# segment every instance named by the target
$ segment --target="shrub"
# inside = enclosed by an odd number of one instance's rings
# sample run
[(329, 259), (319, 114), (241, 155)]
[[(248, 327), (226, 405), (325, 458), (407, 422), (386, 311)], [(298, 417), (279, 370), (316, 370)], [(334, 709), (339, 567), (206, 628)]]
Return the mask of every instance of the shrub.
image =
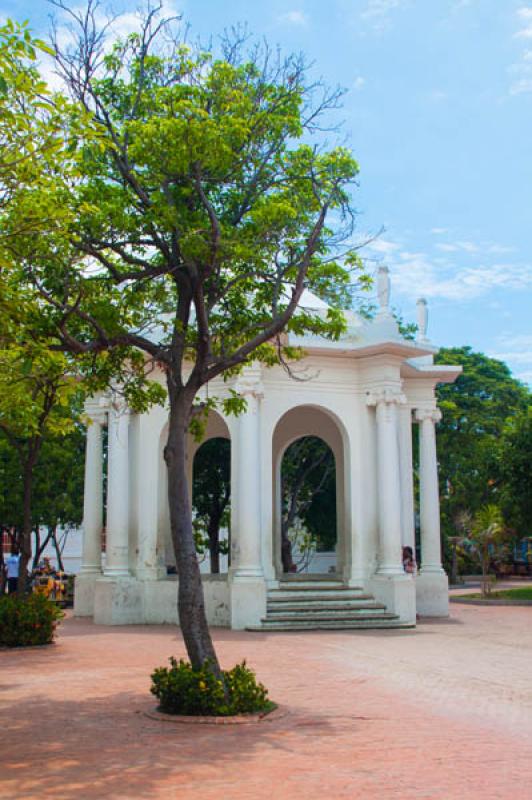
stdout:
[(257, 680), (253, 671), (247, 667), (245, 661), (229, 670), (222, 672), (223, 681), (217, 678), (207, 662), (202, 669), (194, 670), (190, 663), (170, 657), (170, 668), (163, 667), (157, 668), (151, 676), (152, 681), (151, 692), (159, 699), (159, 709), (165, 713), (194, 716), (198, 715), (229, 716), (237, 714), (269, 711), (276, 707), (268, 698), (267, 689)]
[(14, 595), (0, 597), (0, 645), (12, 647), (23, 646), (44, 645), (52, 642), (57, 624), (64, 614), (58, 607), (42, 596), (36, 595), (31, 595), (21, 598)]

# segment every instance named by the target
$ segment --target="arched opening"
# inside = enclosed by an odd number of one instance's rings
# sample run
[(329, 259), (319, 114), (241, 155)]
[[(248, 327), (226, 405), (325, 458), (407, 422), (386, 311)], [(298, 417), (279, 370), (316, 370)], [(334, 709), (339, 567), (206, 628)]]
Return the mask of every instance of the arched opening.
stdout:
[(328, 571), (332, 566), (336, 572), (337, 520), (336, 464), (333, 451), (320, 436), (303, 436), (290, 444), (285, 450), (281, 464), (281, 560), (283, 573), (307, 572), (313, 565), (318, 567), (318, 571)]
[[(231, 449), (230, 433), (225, 420), (216, 411), (210, 411), (200, 443), (189, 433), (187, 443), (187, 477), (190, 501), (193, 513), (193, 521), (197, 532), (196, 541), (200, 568), (203, 573), (211, 573), (213, 565), (220, 573), (226, 573), (228, 568), (229, 555), (224, 552), (229, 543), (230, 519), (230, 471)], [(166, 567), (166, 572), (171, 575), (176, 573), (176, 564), (171, 535), (168, 495), (167, 470), (163, 455), (167, 437), (167, 424), (161, 432), (160, 443), (159, 490), (158, 547), (162, 564)], [(219, 529), (219, 539), (221, 546), (217, 565), (215, 557), (211, 565), (208, 528), (210, 520), (214, 531), (216, 512), (215, 506), (219, 501), (219, 496), (223, 485), (228, 489), (229, 497), (224, 506)]]
[(320, 406), (297, 406), (285, 413), (277, 423), (273, 435), (273, 517), (274, 521), (273, 556), (277, 574), (284, 577), (298, 573), (342, 577), (348, 561), (345, 532), (348, 528), (345, 498), (348, 491), (346, 484), (346, 442), (343, 427), (332, 413)]
[(209, 570), (212, 575), (227, 571), (230, 548), (231, 454), (230, 440), (222, 437), (214, 437), (200, 445), (194, 456), (192, 482), (192, 504), (194, 531), (198, 556), (204, 562), (208, 562)]

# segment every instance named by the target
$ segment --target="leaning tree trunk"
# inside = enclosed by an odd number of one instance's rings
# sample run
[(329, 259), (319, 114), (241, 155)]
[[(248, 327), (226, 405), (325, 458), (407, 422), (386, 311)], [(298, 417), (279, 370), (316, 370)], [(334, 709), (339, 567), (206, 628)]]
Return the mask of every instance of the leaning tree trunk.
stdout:
[(209, 544), (210, 566), (210, 570), (211, 574), (219, 574), (220, 570), (220, 559), (219, 540), (220, 520), (218, 516), (216, 516), (210, 519), (207, 532), (208, 532)]
[(283, 570), (284, 573), (290, 573), (295, 572), (292, 551), (292, 544), (289, 538), (289, 526), (287, 521), (283, 521), (281, 525), (281, 558)]
[(221, 678), (221, 672), (210, 634), (206, 617), (203, 590), (194, 539), (186, 469), (186, 443), (188, 427), (192, 409), (192, 402), (185, 394), (174, 389), (170, 394), (170, 410), (168, 438), (164, 454), (168, 472), (168, 495), (172, 536), (178, 575), (178, 614), (184, 642), (193, 668), (198, 669), (208, 661), (215, 674)]
[(23, 525), (20, 538), (20, 553), (19, 570), (17, 594), (20, 598), (26, 594), (27, 588), (28, 565), (31, 559), (31, 537), (32, 531), (31, 508), (33, 480), (33, 469), (34, 465), (33, 460), (30, 455), (24, 464), (23, 473)]

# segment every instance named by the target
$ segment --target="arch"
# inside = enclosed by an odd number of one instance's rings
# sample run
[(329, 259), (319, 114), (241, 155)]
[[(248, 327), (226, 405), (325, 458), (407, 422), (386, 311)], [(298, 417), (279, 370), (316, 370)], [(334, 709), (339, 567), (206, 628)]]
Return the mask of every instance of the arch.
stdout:
[(278, 419), (275, 425), (272, 438), (272, 491), (273, 547), (273, 561), (278, 575), (283, 575), (281, 556), (281, 473), (282, 461), (288, 447), (297, 440), (306, 436), (314, 436), (325, 442), (331, 450), (335, 459), (336, 475), (337, 538), (336, 557), (336, 575), (343, 576), (348, 559), (348, 526), (347, 522), (348, 472), (349, 455), (348, 450), (348, 438), (344, 426), (334, 413), (321, 405), (313, 404), (303, 404), (291, 408)]
[[(175, 557), (171, 538), (170, 517), (168, 501), (168, 491), (167, 468), (164, 459), (164, 448), (166, 444), (168, 433), (168, 421), (162, 428), (159, 439), (159, 465), (158, 488), (158, 549), (161, 565), (171, 568), (175, 568)], [(209, 440), (215, 438), (221, 438), (231, 440), (231, 436), (228, 425), (222, 415), (210, 409), (201, 441), (196, 441), (192, 435), (188, 433), (187, 442), (187, 479), (189, 490), (189, 500), (192, 505), (192, 482), (194, 458), (199, 448)]]

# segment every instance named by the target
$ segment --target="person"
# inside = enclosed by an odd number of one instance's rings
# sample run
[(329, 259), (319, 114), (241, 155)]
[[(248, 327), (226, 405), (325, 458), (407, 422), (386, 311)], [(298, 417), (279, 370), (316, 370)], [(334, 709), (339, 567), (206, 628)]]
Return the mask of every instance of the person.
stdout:
[(17, 593), (20, 564), (20, 556), (16, 547), (12, 547), (11, 555), (6, 559), (6, 564), (8, 588), (8, 594), (12, 594)]
[(416, 573), (416, 564), (413, 552), (412, 547), (408, 546), (404, 546), (402, 549), (402, 558), (404, 571), (408, 574), (415, 575)]

